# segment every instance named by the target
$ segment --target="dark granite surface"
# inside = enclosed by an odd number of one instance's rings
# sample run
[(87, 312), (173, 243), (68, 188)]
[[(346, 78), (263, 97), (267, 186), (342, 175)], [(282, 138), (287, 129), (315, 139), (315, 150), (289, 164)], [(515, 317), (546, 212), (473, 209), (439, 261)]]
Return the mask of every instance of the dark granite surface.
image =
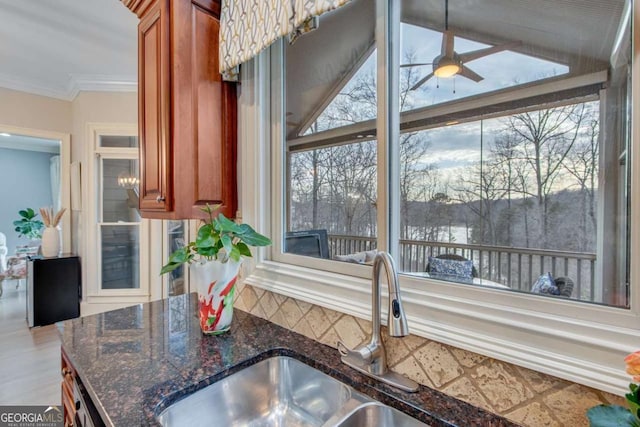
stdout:
[(363, 375), (341, 363), (338, 352), (334, 349), (272, 323), (236, 309), (231, 330), (222, 336), (205, 336), (200, 333), (195, 293), (58, 323), (63, 346), (107, 425), (122, 426), (157, 425), (155, 418), (164, 408), (184, 396), (258, 361), (277, 355), (291, 356), (352, 386), (359, 391), (433, 426), (515, 426), (505, 419), (423, 386), (417, 393), (402, 392)]

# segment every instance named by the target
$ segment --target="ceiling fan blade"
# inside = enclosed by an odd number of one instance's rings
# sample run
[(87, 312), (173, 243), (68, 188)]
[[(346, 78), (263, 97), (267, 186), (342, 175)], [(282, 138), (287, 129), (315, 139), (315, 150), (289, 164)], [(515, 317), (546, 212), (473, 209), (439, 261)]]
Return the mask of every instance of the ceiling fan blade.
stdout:
[(467, 67), (463, 65), (460, 70), (458, 74), (471, 80), (477, 83), (478, 82), (482, 81), (484, 78), (478, 74)]
[(433, 63), (408, 63), (406, 64), (402, 64), (401, 63), (400, 68), (404, 68), (411, 67), (420, 66), (433, 65)]
[(448, 58), (452, 58), (454, 53), (454, 35), (453, 31), (449, 30), (445, 30), (443, 33), (443, 37), (442, 41), (441, 52), (442, 55)]
[(520, 41), (515, 41), (517, 42), (512, 42), (498, 45), (465, 53), (459, 54), (460, 60), (464, 63), (472, 61), (489, 55), (514, 48), (519, 46), (523, 43)]
[(434, 72), (430, 73), (420, 80), (409, 89), (411, 90), (416, 90), (434, 76)]

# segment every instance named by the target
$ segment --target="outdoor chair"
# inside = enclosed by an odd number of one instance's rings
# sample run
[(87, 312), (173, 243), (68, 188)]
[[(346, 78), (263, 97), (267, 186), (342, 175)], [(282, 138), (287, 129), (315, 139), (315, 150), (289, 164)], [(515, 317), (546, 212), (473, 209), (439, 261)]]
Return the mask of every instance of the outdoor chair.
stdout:
[(570, 298), (572, 294), (574, 286), (573, 280), (567, 277), (559, 277), (554, 279), (560, 293), (559, 296), (564, 296), (562, 297)]
[[(462, 256), (455, 254), (441, 254), (434, 257), (436, 258), (445, 260), (464, 261), (469, 261), (468, 259)], [(478, 277), (478, 272), (475, 266), (473, 266), (472, 269), (472, 275), (473, 279)], [(431, 269), (429, 264), (428, 262), (425, 271), (429, 274)]]

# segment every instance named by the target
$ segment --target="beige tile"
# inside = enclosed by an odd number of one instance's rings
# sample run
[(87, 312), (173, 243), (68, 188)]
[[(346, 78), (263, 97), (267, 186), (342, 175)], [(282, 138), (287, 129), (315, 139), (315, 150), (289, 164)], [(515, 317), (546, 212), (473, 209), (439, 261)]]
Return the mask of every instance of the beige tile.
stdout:
[(339, 312), (326, 308), (323, 307), (322, 309), (329, 320), (330, 323), (333, 324), (338, 321), (343, 314)]
[(288, 297), (282, 304), (280, 308), (284, 316), (287, 321), (289, 328), (293, 328), (298, 322), (302, 317), (302, 313), (294, 300)]
[(408, 336), (401, 338), (401, 339), (410, 351), (416, 350), (419, 347), (430, 341), (425, 338), (414, 335), (408, 335)]
[(487, 359), (487, 357), (466, 350), (453, 347), (448, 347), (451, 352), (461, 365), (467, 368), (471, 368), (481, 363)]
[(487, 363), (476, 367), (471, 376), (476, 385), (487, 398), (489, 402), (497, 411), (502, 413), (527, 400), (532, 398), (534, 395), (527, 385), (517, 375), (514, 367), (505, 363), (493, 360), (491, 360)]
[(491, 412), (495, 412), (495, 411), (480, 392), (473, 384), (468, 377), (461, 377), (442, 389), (441, 391), (471, 404), (482, 408)]
[(241, 295), (243, 293), (240, 291), (236, 293), (234, 303), (234, 308), (244, 311), (247, 311), (246, 306), (244, 300)]
[(282, 311), (277, 311), (269, 320), (274, 323), (285, 328), (289, 329), (289, 327)]
[(321, 343), (325, 344), (334, 348), (337, 348), (337, 343), (340, 339), (337, 333), (333, 327), (330, 327), (327, 331), (319, 340)]
[(267, 317), (264, 311), (260, 305), (261, 304), (256, 304), (251, 311), (251, 314), (264, 319), (267, 319)]
[(603, 397), (605, 401), (605, 402), (602, 403), (607, 403), (615, 405), (624, 406), (626, 407), (627, 403), (626, 398), (623, 396), (619, 396), (615, 395), (605, 392), (602, 391), (600, 392)]
[(527, 383), (530, 385), (534, 392), (538, 393), (542, 393), (556, 386), (565, 386), (569, 384), (569, 383), (560, 379), (538, 372), (525, 368), (515, 366), (516, 370), (520, 373)]
[(535, 402), (515, 410), (509, 413), (505, 414), (505, 417), (516, 423), (526, 427), (540, 427), (544, 426), (555, 427), (563, 427), (560, 423), (554, 419), (548, 408), (537, 402)]
[(393, 370), (398, 373), (402, 374), (415, 381), (426, 386), (434, 388), (434, 386), (422, 367), (414, 357), (409, 357), (403, 361), (393, 367)]
[(445, 384), (455, 379), (464, 374), (464, 370), (444, 345), (436, 342), (429, 342), (414, 352), (414, 356), (423, 367), (426, 373), (435, 386), (439, 388)]
[(593, 406), (603, 403), (597, 395), (592, 390), (587, 387), (576, 384), (573, 384), (563, 389), (548, 395), (543, 398), (544, 403), (551, 409), (562, 425), (579, 427), (580, 426), (588, 426), (588, 421), (585, 414), (587, 410)]
[(313, 306), (314, 305), (307, 302), (299, 300), (295, 300), (300, 310), (303, 314), (303, 315), (307, 313)]
[(258, 299), (262, 298), (262, 296), (266, 293), (264, 292), (269, 292), (262, 289), (261, 288), (253, 287), (254, 290)]
[(272, 295), (276, 301), (278, 305), (281, 305), (287, 298), (286, 296), (273, 292), (272, 291)]
[(398, 364), (404, 359), (411, 353), (405, 344), (403, 339), (397, 338), (392, 338), (385, 334), (383, 337), (383, 341), (387, 355), (387, 361), (388, 365), (392, 367)]
[(353, 348), (361, 344), (367, 339), (367, 335), (362, 330), (355, 319), (351, 316), (345, 315), (334, 324), (334, 328), (340, 339), (348, 348)]
[(309, 311), (306, 315), (305, 318), (309, 324), (316, 338), (321, 337), (327, 330), (331, 325), (326, 315), (322, 309), (318, 306), (314, 305)]
[(268, 292), (263, 295), (259, 302), (268, 320), (278, 311), (279, 307), (272, 293)]
[(315, 335), (309, 324), (305, 318), (302, 318), (296, 325), (293, 329), (294, 331), (312, 339), (316, 339)]
[(365, 334), (370, 335), (372, 332), (372, 324), (370, 320), (367, 320), (356, 317), (354, 317), (354, 318), (362, 330)]
[(248, 312), (252, 312), (254, 306), (258, 303), (258, 299), (256, 294), (254, 288), (250, 286), (246, 286), (245, 290), (243, 291), (242, 296), (245, 306)]

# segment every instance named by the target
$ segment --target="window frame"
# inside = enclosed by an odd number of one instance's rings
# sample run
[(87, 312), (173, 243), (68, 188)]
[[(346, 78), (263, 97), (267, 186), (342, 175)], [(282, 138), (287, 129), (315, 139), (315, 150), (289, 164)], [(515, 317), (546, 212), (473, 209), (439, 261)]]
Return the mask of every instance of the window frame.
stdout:
[[(128, 124), (97, 124), (89, 123), (87, 127), (87, 141), (91, 142), (91, 147), (88, 151), (87, 167), (88, 189), (86, 208), (88, 221), (86, 241), (88, 245), (87, 256), (87, 294), (84, 302), (137, 302), (142, 297), (148, 297), (150, 292), (149, 260), (150, 256), (150, 221), (142, 218), (139, 223), (102, 223), (102, 163), (104, 159), (119, 159), (138, 160), (138, 148), (100, 147), (100, 136), (138, 136), (138, 130), (136, 125)], [(102, 225), (119, 225), (126, 226), (137, 225), (139, 229), (139, 267), (140, 275), (138, 288), (108, 289), (102, 289), (101, 229)]]
[[(400, 275), (404, 306), (407, 312), (411, 333), (491, 357), (620, 395), (625, 392), (629, 379), (624, 370), (623, 356), (638, 349), (640, 332), (640, 264), (632, 263), (630, 270), (631, 295), (628, 309), (530, 295)], [(261, 249), (251, 264), (256, 267), (245, 282), (251, 285), (366, 319), (370, 318), (370, 267), (286, 254), (282, 250), (284, 191), (283, 169), (285, 151), (282, 129), (284, 114), (282, 78), (283, 66), (282, 57), (283, 45), (281, 40), (242, 68), (243, 89), (239, 99), (239, 138), (242, 166), (241, 200), (245, 221), (255, 224), (257, 229), (273, 237), (274, 244), (271, 248)], [(378, 248), (388, 250), (389, 236), (395, 235), (389, 224), (386, 190), (390, 184), (386, 177), (390, 168), (384, 138), (379, 138), (379, 163), (386, 170), (378, 170), (379, 190), (386, 205), (378, 204)], [(376, 40), (387, 40), (395, 30), (392, 17), (399, 13), (399, 3), (391, 0), (376, 0), (377, 11)], [(640, 189), (640, 113), (632, 110), (631, 131), (631, 187)], [(635, 259), (640, 251), (640, 225), (631, 223), (630, 259)], [(640, 45), (640, 35), (633, 31), (632, 75), (640, 76), (640, 61), (636, 60)], [(384, 104), (390, 92), (383, 96), (379, 93), (378, 122), (394, 107)], [(378, 71), (379, 81), (386, 81), (386, 55), (379, 50)], [(631, 192), (631, 212), (640, 212), (640, 191)], [(632, 99), (640, 99), (640, 77), (632, 81)], [(640, 28), (640, 12), (631, 8), (632, 28)], [(378, 127), (383, 135), (389, 134), (384, 122)], [(276, 91), (271, 84), (280, 81), (282, 86)]]

